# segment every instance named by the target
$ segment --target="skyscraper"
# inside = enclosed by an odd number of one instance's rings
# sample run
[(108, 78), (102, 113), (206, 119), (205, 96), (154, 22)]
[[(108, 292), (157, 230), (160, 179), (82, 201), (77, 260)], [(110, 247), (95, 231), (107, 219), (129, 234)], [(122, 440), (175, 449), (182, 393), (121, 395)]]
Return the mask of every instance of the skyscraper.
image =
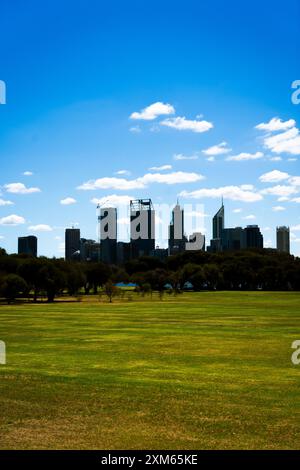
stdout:
[(74, 259), (78, 253), (78, 258), (80, 255), (80, 229), (71, 228), (65, 230), (65, 259), (68, 260)]
[(145, 255), (149, 255), (155, 247), (155, 213), (151, 199), (130, 200), (130, 235), (131, 257), (134, 258)]
[(37, 237), (35, 236), (28, 236), (24, 237), (19, 237), (18, 240), (18, 254), (25, 254), (37, 257)]
[(284, 226), (280, 226), (276, 229), (277, 249), (280, 252), (290, 253), (290, 231), (289, 227)]
[(219, 239), (221, 238), (222, 230), (224, 229), (225, 223), (225, 213), (223, 201), (222, 199), (222, 205), (221, 207), (213, 218), (213, 239)]
[(172, 218), (169, 227), (169, 233), (168, 254), (171, 255), (176, 254), (181, 252), (185, 250), (185, 246), (186, 240), (184, 236), (184, 211), (183, 211), (177, 201), (177, 203), (172, 212)]
[(101, 260), (108, 264), (115, 264), (117, 260), (117, 209), (110, 207), (108, 208), (102, 208), (100, 212), (100, 246)]
[(226, 228), (222, 230), (222, 236), (221, 234), (222, 242), (221, 240), (222, 251), (231, 251), (238, 250), (246, 248), (246, 235), (245, 230), (241, 227), (237, 227), (233, 228)]
[(243, 230), (245, 230), (246, 238), (246, 248), (253, 248), (262, 249), (263, 247), (263, 235), (261, 234), (260, 229), (257, 225), (249, 225)]
[(222, 232), (224, 228), (225, 224), (225, 211), (223, 202), (223, 198), (222, 200), (222, 204), (220, 208), (213, 218), (212, 225), (212, 229), (213, 237), (210, 243), (209, 251), (214, 252), (221, 251), (222, 249)]

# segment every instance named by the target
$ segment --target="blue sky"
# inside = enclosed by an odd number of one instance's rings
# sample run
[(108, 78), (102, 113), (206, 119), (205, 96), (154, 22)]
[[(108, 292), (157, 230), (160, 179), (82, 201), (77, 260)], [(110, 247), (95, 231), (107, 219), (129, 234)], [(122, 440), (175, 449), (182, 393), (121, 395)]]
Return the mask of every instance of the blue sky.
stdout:
[[(299, 34), (300, 8), (297, 0), (259, 2), (255, 0), (247, 6), (236, 2), (162, 1), (58, 1), (44, 2), (3, 0), (0, 7), (1, 28), (0, 79), (5, 81), (7, 89), (6, 104), (0, 106), (0, 245), (12, 253), (17, 250), (17, 236), (35, 233), (39, 238), (39, 253), (50, 256), (62, 255), (64, 228), (77, 223), (86, 239), (96, 236), (96, 201), (124, 202), (131, 197), (151, 197), (155, 204), (174, 204), (178, 195), (182, 205), (189, 204), (204, 214), (203, 223), (207, 239), (211, 237), (211, 217), (219, 207), (223, 194), (226, 212), (226, 226), (242, 226), (255, 223), (262, 227), (266, 246), (275, 246), (275, 225), (292, 226), (292, 252), (300, 256), (300, 145), (299, 140), (300, 106), (291, 102), (291, 83), (299, 78)], [(128, 231), (121, 216), (120, 230)]]

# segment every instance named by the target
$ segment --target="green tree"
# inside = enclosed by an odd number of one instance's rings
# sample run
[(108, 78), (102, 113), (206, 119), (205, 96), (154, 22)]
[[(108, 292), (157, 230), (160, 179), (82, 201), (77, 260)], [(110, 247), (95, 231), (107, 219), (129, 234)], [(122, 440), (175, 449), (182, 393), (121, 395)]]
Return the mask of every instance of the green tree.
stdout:
[(9, 304), (15, 300), (18, 295), (23, 294), (28, 289), (28, 285), (27, 284), (23, 278), (15, 274), (9, 274), (2, 278), (0, 286), (0, 294), (5, 298), (6, 298)]

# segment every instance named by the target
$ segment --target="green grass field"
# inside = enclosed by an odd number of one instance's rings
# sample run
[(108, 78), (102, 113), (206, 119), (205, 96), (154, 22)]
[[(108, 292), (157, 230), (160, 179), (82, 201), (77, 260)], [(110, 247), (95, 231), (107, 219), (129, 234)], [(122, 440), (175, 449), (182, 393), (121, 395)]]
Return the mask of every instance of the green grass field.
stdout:
[(155, 294), (152, 299), (135, 297), (130, 301), (99, 302), (96, 297), (84, 298), (82, 302), (65, 302), (0, 306), (0, 338), (7, 343), (7, 365), (0, 365), (0, 449), (7, 449), (217, 449), (300, 449), (300, 367), (291, 364), (291, 343), (300, 337), (300, 293), (253, 293), (205, 292), (183, 294), (176, 297), (166, 295), (161, 302)]

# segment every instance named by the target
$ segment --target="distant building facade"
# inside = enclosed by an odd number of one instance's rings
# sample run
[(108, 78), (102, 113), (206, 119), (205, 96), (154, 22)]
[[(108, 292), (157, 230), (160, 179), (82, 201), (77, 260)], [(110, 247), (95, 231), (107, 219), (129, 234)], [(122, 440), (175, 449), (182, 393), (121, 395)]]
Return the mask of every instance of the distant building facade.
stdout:
[(80, 229), (73, 228), (69, 228), (65, 230), (65, 259), (67, 260), (71, 260), (75, 258), (80, 258), (80, 250), (81, 246), (80, 239)]
[(222, 251), (228, 251), (244, 249), (246, 248), (246, 237), (245, 230), (241, 227), (237, 227), (233, 228), (226, 228), (222, 230), (221, 239), (221, 247)]
[(289, 227), (284, 226), (280, 226), (276, 228), (276, 239), (277, 243), (276, 246), (278, 251), (281, 252), (290, 253), (290, 231)]
[(92, 262), (90, 261), (95, 262), (99, 261), (100, 257), (100, 244), (98, 243), (94, 240), (81, 238), (80, 241), (80, 259), (81, 261)]
[(254, 248), (258, 249), (262, 249), (263, 247), (263, 236), (261, 232), (259, 227), (256, 225), (249, 225), (243, 230), (245, 230), (246, 238), (246, 248), (249, 249)]
[(123, 264), (129, 261), (131, 256), (131, 246), (129, 242), (124, 242), (121, 241), (117, 242), (117, 263), (119, 264)]
[(109, 264), (115, 264), (117, 261), (117, 209), (112, 207), (107, 208), (102, 208), (100, 212), (100, 257), (102, 262)]
[(184, 212), (181, 208), (178, 202), (172, 211), (172, 216), (171, 221), (169, 226), (168, 255), (174, 255), (185, 251), (186, 238), (184, 235)]
[(137, 258), (144, 255), (149, 256), (151, 252), (155, 249), (155, 213), (151, 199), (130, 200), (130, 236), (131, 254), (131, 258)]
[(30, 255), (34, 257), (37, 257), (37, 237), (35, 236), (30, 235), (30, 236), (23, 237), (19, 237), (18, 240), (18, 254), (23, 254)]
[(213, 236), (208, 251), (213, 252), (223, 251), (222, 250), (222, 233), (224, 229), (225, 225), (225, 210), (224, 205), (222, 199), (222, 204), (220, 208), (213, 218), (212, 223), (212, 232)]

